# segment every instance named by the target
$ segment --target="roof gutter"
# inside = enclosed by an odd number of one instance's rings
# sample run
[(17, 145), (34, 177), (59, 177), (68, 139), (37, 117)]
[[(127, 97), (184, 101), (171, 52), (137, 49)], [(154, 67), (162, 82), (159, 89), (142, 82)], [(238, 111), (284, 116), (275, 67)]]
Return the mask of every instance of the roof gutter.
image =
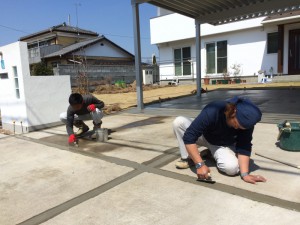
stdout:
[(295, 15), (297, 16), (292, 16), (283, 18), (273, 19), (265, 21), (260, 22), (263, 24), (267, 24), (279, 22), (292, 20), (296, 19), (300, 19), (300, 15)]

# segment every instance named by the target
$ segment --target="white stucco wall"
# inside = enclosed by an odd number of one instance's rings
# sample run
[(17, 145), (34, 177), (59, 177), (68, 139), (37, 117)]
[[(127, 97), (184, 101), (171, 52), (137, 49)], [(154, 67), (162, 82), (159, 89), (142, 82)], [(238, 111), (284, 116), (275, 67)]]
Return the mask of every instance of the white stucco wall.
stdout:
[[(227, 40), (228, 69), (232, 72), (230, 68), (234, 64), (241, 64), (241, 76), (247, 76), (257, 74), (260, 69), (265, 70), (268, 75), (272, 66), (273, 73), (277, 75), (278, 53), (267, 54), (267, 34), (279, 31), (276, 22), (262, 24), (264, 17), (252, 19), (216, 26), (205, 24), (201, 24), (201, 35), (202, 39), (201, 44), (201, 67), (202, 77), (206, 76), (206, 43)], [(169, 79), (173, 79), (175, 74), (174, 63), (174, 49), (186, 47), (191, 47), (191, 54), (192, 60), (195, 61), (195, 20), (179, 14), (174, 13), (168, 15), (157, 17), (150, 20), (151, 30), (151, 44), (157, 44), (159, 51), (159, 59), (161, 80)], [(284, 61), (283, 74), (288, 74), (289, 31), (293, 29), (300, 29), (300, 23), (294, 23), (285, 25), (284, 36)], [(196, 65), (193, 61), (192, 72), (191, 76), (181, 76), (180, 79), (187, 79), (196, 78)], [(216, 74), (220, 76), (223, 74)]]
[[(241, 76), (247, 76), (257, 74), (260, 69), (264, 70), (268, 73), (271, 67), (273, 67), (273, 74), (277, 73), (277, 53), (273, 54), (267, 54), (267, 48), (266, 43), (267, 33), (276, 31), (277, 27), (275, 26), (270, 26), (266, 28), (262, 27), (238, 31), (211, 35), (202, 37), (201, 46), (201, 67), (202, 77), (206, 76), (206, 43), (221, 41), (227, 40), (227, 61), (228, 69), (231, 73), (232, 71), (231, 67), (235, 64), (241, 64)], [(181, 76), (181, 79), (187, 79), (196, 78), (196, 73), (195, 56), (196, 58), (195, 42), (194, 38), (187, 39), (159, 44), (160, 70), (161, 80), (169, 79), (173, 79), (175, 74), (174, 67), (174, 49), (186, 47), (191, 47), (191, 55), (193, 62), (193, 67), (191, 76)], [(222, 74), (210, 74), (210, 76), (222, 76)]]
[[(26, 51), (22, 53), (21, 49), (24, 48), (24, 43), (18, 42), (1, 47), (0, 46), (0, 50), (3, 55), (3, 59), (5, 63), (5, 69), (0, 68), (0, 73), (8, 73), (8, 79), (0, 79), (0, 106), (3, 125), (5, 129), (5, 124), (13, 124), (13, 120), (17, 123), (24, 121), (27, 117), (25, 102), (24, 82), (23, 78), (29, 76), (29, 67), (26, 71), (26, 68), (22, 62), (22, 59), (28, 59), (27, 54), (27, 45), (25, 44)], [(16, 92), (14, 80), (13, 66), (17, 67), (19, 84), (20, 96), (19, 100), (16, 96)]]
[[(193, 38), (195, 37), (195, 20), (191, 18), (175, 13), (167, 15), (153, 18), (150, 20), (151, 40), (151, 44), (156, 44), (169, 42), (186, 39)], [(262, 27), (261, 21), (266, 17), (257, 18), (216, 26), (208, 24), (201, 24), (201, 36), (205, 36), (229, 32), (242, 30), (257, 27)]]
[[(85, 48), (84, 53), (85, 55), (90, 56), (98, 56), (109, 57), (124, 58), (130, 57), (126, 53), (110, 43), (108, 41), (104, 40), (103, 41), (95, 44), (89, 47)], [(79, 52), (75, 52), (75, 56), (77, 54), (83, 54), (82, 52), (78, 51)], [(104, 45), (101, 45), (102, 44)]]
[[(0, 73), (8, 72), (8, 79), (0, 79), (0, 105), (3, 128), (13, 131), (13, 123), (15, 120), (15, 129), (17, 133), (21, 133), (21, 121), (23, 126), (23, 132), (26, 132), (59, 123), (59, 114), (64, 111), (65, 111), (68, 105), (68, 98), (71, 92), (70, 80), (70, 76), (40, 76), (36, 77), (30, 76), (27, 45), (25, 42), (18, 42), (1, 47), (0, 50), (3, 54), (3, 58), (5, 61), (5, 69), (0, 69)], [(17, 66), (20, 92), (20, 99), (17, 99), (15, 92), (15, 88), (13, 66)]]

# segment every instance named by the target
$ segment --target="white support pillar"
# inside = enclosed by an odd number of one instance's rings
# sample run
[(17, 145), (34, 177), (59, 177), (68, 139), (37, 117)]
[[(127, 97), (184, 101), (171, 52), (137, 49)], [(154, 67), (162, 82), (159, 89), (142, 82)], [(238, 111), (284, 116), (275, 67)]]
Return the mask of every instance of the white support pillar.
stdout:
[(197, 85), (197, 96), (201, 97), (201, 41), (200, 26), (200, 22), (199, 20), (195, 20), (196, 34), (196, 75), (197, 77), (196, 81)]
[(133, 15), (133, 21), (134, 39), (135, 59), (135, 65), (136, 83), (137, 103), (137, 107), (140, 111), (144, 108), (143, 97), (142, 76), (141, 55), (140, 33), (139, 11), (139, 5), (136, 0), (131, 0)]

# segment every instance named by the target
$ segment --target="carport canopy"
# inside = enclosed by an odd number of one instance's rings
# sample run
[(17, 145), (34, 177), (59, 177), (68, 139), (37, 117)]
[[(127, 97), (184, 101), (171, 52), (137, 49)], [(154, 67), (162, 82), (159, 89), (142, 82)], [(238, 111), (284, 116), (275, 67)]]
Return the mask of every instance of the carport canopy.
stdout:
[(133, 12), (134, 40), (135, 52), (135, 66), (137, 95), (137, 107), (141, 110), (144, 108), (143, 99), (141, 60), (140, 32), (139, 21), (139, 4), (144, 3), (148, 3), (195, 19), (196, 39), (196, 63), (197, 85), (197, 95), (201, 96), (201, 68), (200, 41), (201, 43), (200, 34), (200, 24), (207, 23), (214, 25), (220, 25), (226, 23), (234, 22), (248, 19), (291, 11), (298, 10), (300, 9), (300, 0), (131, 0)]

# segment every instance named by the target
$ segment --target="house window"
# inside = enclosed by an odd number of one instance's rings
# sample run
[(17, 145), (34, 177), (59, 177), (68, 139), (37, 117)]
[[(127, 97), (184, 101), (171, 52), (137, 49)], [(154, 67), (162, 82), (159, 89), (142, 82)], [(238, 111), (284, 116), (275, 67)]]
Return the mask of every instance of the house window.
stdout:
[(18, 74), (17, 67), (15, 66), (13, 66), (14, 80), (15, 88), (16, 98), (20, 99), (18, 98), (20, 98), (19, 83)]
[(152, 70), (145, 70), (145, 74), (148, 75), (152, 75)]
[(273, 53), (277, 53), (278, 51), (278, 32), (274, 32), (276, 33), (268, 33), (267, 36), (267, 53), (269, 54)]
[(28, 50), (29, 58), (32, 58), (39, 57), (40, 53), (40, 52), (39, 48), (32, 48)]
[(8, 73), (0, 73), (0, 79), (8, 79)]
[(190, 75), (191, 75), (191, 49), (190, 47), (186, 47), (184, 48), (174, 49), (174, 56), (175, 72), (175, 76)]
[(222, 73), (225, 71), (227, 71), (227, 41), (218, 41), (220, 42), (215, 42), (206, 44), (206, 59), (207, 61), (206, 66), (207, 70), (207, 74)]

